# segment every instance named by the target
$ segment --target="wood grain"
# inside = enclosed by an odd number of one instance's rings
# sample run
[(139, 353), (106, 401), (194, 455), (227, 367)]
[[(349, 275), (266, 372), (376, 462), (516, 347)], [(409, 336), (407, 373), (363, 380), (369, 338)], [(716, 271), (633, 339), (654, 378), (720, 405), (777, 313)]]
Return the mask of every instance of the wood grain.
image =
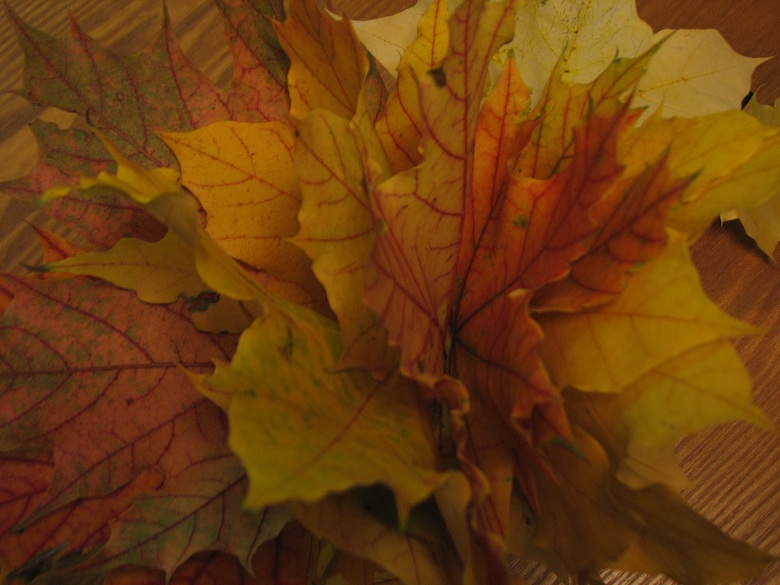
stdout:
[[(780, 438), (740, 424), (724, 425), (681, 442), (679, 450), (684, 466), (699, 487), (688, 494), (691, 504), (730, 533), (780, 556)], [(780, 270), (761, 257), (736, 223), (725, 227), (713, 226), (694, 246), (694, 258), (701, 271), (704, 287), (720, 306), (736, 316), (763, 326), (764, 334), (736, 341), (736, 345), (754, 380), (756, 401), (780, 424)], [(717, 28), (738, 51), (749, 56), (780, 55), (780, 0), (638, 0), (639, 14), (655, 28)], [(109, 0), (10, 0), (9, 7), (25, 20), (49, 32), (63, 35), (67, 29), (67, 10), (91, 34), (124, 54), (137, 51), (153, 39), (162, 21), (161, 0), (131, 0), (120, 4)], [(167, 0), (171, 22), (189, 57), (214, 80), (225, 84), (230, 76), (230, 64), (218, 14), (210, 0)], [(19, 97), (8, 93), (0, 95), (0, 180), (23, 175), (35, 162), (36, 150), (26, 125), (40, 114), (66, 125), (73, 120), (67, 115), (32, 107)], [(18, 271), (22, 262), (35, 263), (39, 255), (25, 222), (41, 222), (32, 206), (0, 199), (0, 269)], [(0, 17), (0, 84), (5, 90), (20, 87), (22, 58), (6, 16)], [(330, 0), (332, 9), (354, 17), (379, 16), (412, 3), (404, 0)], [(757, 69), (752, 85), (765, 104), (780, 96), (780, 59), (773, 59)], [(532, 585), (550, 584), (556, 581), (537, 566), (517, 566)], [(605, 579), (612, 584), (657, 584), (670, 582), (662, 578), (610, 575)], [(752, 585), (780, 585), (780, 564), (775, 563), (767, 573), (752, 581)]]

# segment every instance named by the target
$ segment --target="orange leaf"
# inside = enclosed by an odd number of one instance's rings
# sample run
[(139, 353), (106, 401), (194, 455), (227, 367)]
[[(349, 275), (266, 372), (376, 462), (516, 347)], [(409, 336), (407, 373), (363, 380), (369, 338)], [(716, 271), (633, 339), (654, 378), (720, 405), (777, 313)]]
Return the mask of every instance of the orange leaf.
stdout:
[(460, 5), (451, 22), (451, 46), (458, 49), (446, 57), (441, 67), (419, 80), (422, 112), (427, 129), (421, 145), (425, 158), (423, 165), (397, 175), (378, 187), (374, 195), (374, 205), (381, 224), (373, 259), (375, 275), (367, 290), (367, 302), (380, 316), (389, 332), (391, 342), (401, 347), (401, 368), (405, 374), (419, 376), (439, 376), (444, 373), (444, 357), (450, 336), (448, 321), (455, 278), (463, 211), (471, 184), (473, 152), (470, 147), (474, 139), (480, 103), (488, 76), (488, 67), (495, 49), (512, 35), (514, 6), (510, 3), (469, 0)]
[(293, 117), (301, 118), (314, 108), (323, 108), (349, 119), (355, 112), (359, 95), (369, 68), (367, 52), (357, 38), (348, 19), (336, 21), (321, 10), (316, 0), (291, 0), (287, 19), (282, 23), (274, 23), (281, 44), (291, 61), (288, 82), (291, 103), (290, 113)]
[(439, 65), (444, 57), (449, 44), (449, 30), (447, 21), (449, 14), (446, 0), (435, 0), (419, 22), (417, 39), (407, 47), (399, 65), (397, 82), (377, 123), (376, 128), (394, 173), (407, 169), (421, 161), (422, 157), (419, 147), (424, 125), (420, 108), (417, 78)]

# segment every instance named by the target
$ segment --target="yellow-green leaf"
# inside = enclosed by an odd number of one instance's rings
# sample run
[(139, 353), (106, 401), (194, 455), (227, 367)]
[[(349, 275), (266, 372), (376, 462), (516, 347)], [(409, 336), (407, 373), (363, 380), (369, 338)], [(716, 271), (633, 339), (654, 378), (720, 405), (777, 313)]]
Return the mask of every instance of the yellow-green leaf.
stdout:
[(122, 239), (110, 250), (103, 252), (91, 252), (71, 257), (45, 265), (43, 269), (98, 277), (124, 288), (134, 290), (142, 301), (152, 303), (171, 303), (177, 300), (180, 295), (194, 297), (207, 288), (198, 275), (195, 266), (192, 245), (185, 241), (174, 232), (168, 231), (162, 240), (155, 243), (133, 238)]
[(706, 296), (701, 287), (696, 270), (691, 261), (684, 241), (678, 237), (671, 240), (666, 250), (631, 277), (624, 291), (610, 303), (576, 313), (555, 313), (540, 315), (538, 320), (544, 333), (540, 353), (555, 383), (560, 387), (573, 386), (582, 390), (605, 392), (618, 392), (645, 373), (675, 356), (693, 347), (722, 338), (753, 333), (753, 328), (724, 314)]
[(680, 467), (675, 454), (675, 441), (688, 434), (714, 424), (734, 420), (744, 420), (768, 429), (775, 428), (766, 416), (751, 400), (751, 386), (749, 376), (729, 341), (717, 340), (691, 349), (659, 365), (615, 395), (573, 392), (566, 395), (567, 407), (574, 424), (597, 425), (600, 431), (599, 438), (608, 449), (613, 449), (619, 462), (617, 477), (630, 487), (639, 489), (655, 483), (663, 483), (679, 490), (691, 486)]
[[(344, 367), (362, 367), (378, 377), (386, 375), (397, 364), (397, 352), (387, 347), (387, 333), (373, 312), (364, 303), (366, 269), (375, 237), (374, 220), (370, 205), (369, 190), (387, 174), (387, 164), (372, 125), (363, 115), (350, 122), (334, 113), (319, 109), (312, 112), (299, 124), (295, 152), (295, 167), (302, 186), (303, 202), (299, 215), (301, 229), (294, 241), (312, 260), (315, 273), (327, 292), (330, 305), (339, 321), (344, 347), (339, 364)], [(321, 221), (326, 214), (329, 221)]]
[(384, 483), (394, 491), (400, 516), (405, 519), (411, 506), (426, 498), (443, 479), (436, 470), (434, 455), (425, 431), (427, 423), (418, 401), (418, 391), (413, 383), (395, 374), (380, 383), (363, 370), (335, 370), (341, 347), (339, 330), (331, 322), (305, 309), (291, 305), (270, 308), (244, 332), (230, 366), (219, 366), (213, 376), (199, 381), (205, 392), (226, 408), (231, 427), (230, 446), (244, 462), (250, 482), (246, 503), (253, 509), (291, 500), (313, 502), (332, 492), (343, 491), (355, 486)]
[(672, 173), (680, 177), (693, 176), (691, 183), (687, 188), (681, 205), (673, 212), (669, 224), (676, 229), (688, 232), (700, 232), (724, 211), (762, 203), (780, 188), (780, 129), (766, 126), (743, 112), (734, 111), (718, 113), (691, 119), (682, 118), (662, 119), (654, 117), (629, 133), (619, 145), (619, 158), (627, 167), (626, 174), (637, 174), (660, 155), (668, 153), (667, 163)]
[[(773, 195), (765, 202), (756, 206), (740, 208), (737, 214), (743, 225), (747, 234), (754, 239), (759, 247), (770, 259), (774, 260), (774, 252), (780, 238), (780, 182), (778, 182)], [(758, 103), (754, 97), (745, 107), (745, 111), (755, 117), (763, 123), (772, 126), (780, 126), (780, 98), (776, 100), (774, 106), (765, 106)], [(780, 162), (776, 163), (780, 167)]]

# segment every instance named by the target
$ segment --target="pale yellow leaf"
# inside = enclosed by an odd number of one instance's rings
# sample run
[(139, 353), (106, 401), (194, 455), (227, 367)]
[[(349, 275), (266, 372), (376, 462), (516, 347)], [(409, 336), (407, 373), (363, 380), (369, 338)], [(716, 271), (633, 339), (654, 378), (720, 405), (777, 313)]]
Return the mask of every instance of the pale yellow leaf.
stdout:
[[(549, 0), (545, 2), (523, 2), (519, 10), (515, 39), (509, 46), (514, 49), (524, 79), (531, 88), (536, 101), (553, 70), (566, 81), (585, 83), (592, 81), (616, 57), (637, 57), (672, 31), (662, 31), (654, 35), (651, 28), (638, 17), (634, 0)], [(648, 106), (647, 116), (661, 104), (664, 115), (699, 115), (738, 107), (749, 89), (751, 72), (762, 60), (743, 57), (734, 52), (718, 32), (712, 31), (681, 31), (668, 40), (651, 62), (648, 72), (639, 83), (636, 105)]]

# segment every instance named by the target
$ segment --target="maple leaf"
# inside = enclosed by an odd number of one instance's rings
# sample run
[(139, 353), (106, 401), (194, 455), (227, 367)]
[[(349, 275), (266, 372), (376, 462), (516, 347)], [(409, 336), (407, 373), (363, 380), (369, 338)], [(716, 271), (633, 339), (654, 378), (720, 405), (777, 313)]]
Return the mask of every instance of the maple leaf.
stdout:
[(605, 439), (587, 426), (583, 430), (575, 425), (574, 429), (583, 457), (561, 449), (548, 451), (556, 471), (556, 481), (539, 474), (539, 525), (533, 538), (536, 545), (550, 552), (565, 568), (562, 578), (584, 584), (598, 578), (598, 570), (604, 567), (652, 573), (663, 572), (682, 583), (699, 584), (747, 579), (772, 558), (728, 537), (690, 509), (677, 493), (658, 483), (642, 490), (632, 490), (614, 478), (614, 460), (602, 445)]
[[(774, 252), (780, 238), (780, 187), (780, 183), (772, 194), (763, 204), (737, 209), (735, 214), (740, 220), (748, 235), (754, 239), (759, 247), (770, 259), (774, 260)], [(768, 125), (780, 126), (780, 99), (776, 100), (773, 107), (759, 104), (754, 96), (745, 107), (745, 111), (749, 113)], [(770, 188), (769, 193), (773, 192)]]
[[(342, 367), (362, 367), (381, 378), (396, 367), (397, 355), (387, 347), (387, 334), (374, 314), (363, 303), (367, 267), (374, 238), (374, 223), (369, 196), (372, 185), (389, 175), (381, 146), (364, 109), (360, 107), (355, 119), (349, 121), (326, 110), (314, 110), (299, 124), (294, 160), (297, 174), (301, 183), (303, 203), (298, 215), (301, 228), (294, 241), (313, 261), (313, 270), (328, 293), (329, 304), (338, 318), (344, 347), (339, 362)], [(326, 223), (320, 221), (323, 211), (333, 220)]]
[[(384, 382), (376, 382), (359, 370), (327, 373), (333, 368), (340, 344), (338, 330), (326, 321), (301, 310), (283, 306), (278, 309), (271, 309), (243, 333), (230, 367), (218, 367), (213, 376), (199, 380), (204, 392), (226, 409), (231, 423), (230, 445), (245, 464), (251, 482), (246, 504), (256, 509), (288, 500), (316, 501), (328, 493), (344, 491), (353, 486), (385, 482), (396, 494), (400, 517), (405, 518), (411, 506), (426, 498), (441, 480), (434, 469), (434, 457), (427, 442), (422, 415), (416, 402), (413, 384), (394, 375)], [(258, 432), (265, 438), (263, 449), (256, 449)], [(382, 460), (371, 460), (370, 453), (383, 452)], [(346, 468), (345, 461), (354, 461)], [(307, 421), (319, 421), (316, 426)]]
[[(213, 523), (213, 529), (201, 533), (194, 545), (209, 548), (220, 542), (236, 551), (247, 562), (264, 524), (245, 520), (241, 509), (243, 472), (236, 461), (231, 475), (228, 463), (232, 457), (224, 444), (225, 428), (219, 412), (189, 387), (178, 369), (181, 364), (193, 369), (209, 368), (211, 357), (229, 357), (233, 340), (195, 332), (181, 306), (161, 306), (151, 311), (133, 295), (80, 279), (48, 281), (15, 278), (9, 281), (14, 298), (2, 318), (2, 341), (7, 350), (2, 364), (2, 448), (21, 445), (52, 449), (55, 473), (45, 493), (36, 499), (34, 508), (23, 522), (32, 526), (83, 497), (110, 497), (147, 470), (160, 470), (167, 482), (164, 489), (149, 496), (159, 504), (167, 499), (177, 504), (162, 523), (155, 517), (140, 521), (130, 516), (120, 521), (122, 539), (108, 546), (114, 555), (136, 562), (154, 562), (170, 571), (193, 551), (187, 548), (190, 538), (178, 538), (178, 544), (161, 549), (161, 559), (137, 547), (149, 538), (164, 536), (169, 525), (186, 534), (195, 518)], [(85, 337), (83, 343), (76, 343), (67, 326), (57, 333), (50, 328), (44, 340), (38, 334), (55, 315), (62, 325), (72, 321)], [(234, 534), (235, 541), (220, 535), (226, 515), (239, 515), (228, 524), (249, 524)], [(159, 331), (159, 336), (145, 337), (150, 331)], [(273, 536), (273, 521), (266, 529)], [(77, 543), (74, 537), (61, 541)]]
[[(283, 15), (280, 1), (257, 3), (261, 7), (226, 1), (222, 6), (234, 35), (241, 33), (243, 37), (230, 36), (237, 65), (232, 90), (226, 93), (218, 89), (188, 61), (176, 40), (166, 16), (161, 33), (152, 45), (138, 55), (119, 56), (104, 48), (72, 22), (70, 38), (55, 38), (24, 23), (12, 15), (25, 55), (24, 87), (18, 92), (34, 103), (58, 108), (88, 116), (91, 125), (101, 130), (132, 160), (145, 166), (176, 166), (176, 160), (156, 132), (193, 130), (219, 120), (277, 120), (286, 117), (288, 106), (285, 77), (287, 62), (273, 34), (269, 34), (268, 14)], [(93, 134), (77, 129), (60, 130), (56, 125), (37, 122), (32, 126), (39, 146), (39, 161), (34, 171), (25, 178), (5, 183), (2, 189), (9, 195), (33, 201), (50, 186), (75, 183), (80, 175), (93, 176), (108, 166), (112, 159)], [(135, 236), (153, 240), (163, 235), (159, 225), (121, 200), (111, 197), (88, 201), (66, 198), (49, 207), (46, 211), (65, 224), (78, 228), (86, 239), (102, 248), (113, 245), (122, 236)]]
[[(704, 297), (687, 253), (688, 237), (730, 207), (762, 202), (779, 180), (780, 134), (738, 112), (719, 112), (734, 102), (734, 89), (710, 91), (724, 68), (743, 78), (748, 64), (708, 34), (679, 33), (659, 44), (628, 3), (527, 4), (466, 0), (450, 13), (442, 0), (427, 2), (393, 20), (411, 35), (387, 106), (377, 72), (348, 19), (332, 20), (311, 0), (292, 0), (285, 20), (280, 2), (221, 0), (236, 68), (232, 89), (221, 93), (185, 62), (168, 29), (143, 56), (115, 57), (76, 30), (70, 45), (19, 25), (31, 53), (29, 96), (93, 114), (97, 134), (50, 132), (50, 153), (74, 147), (86, 178), (73, 190), (74, 173), (41, 164), (13, 190), (41, 190), (64, 210), (90, 210), (78, 223), (88, 231), (100, 206), (108, 210), (98, 252), (78, 253), (48, 235), (44, 277), (62, 270), (97, 276), (132, 293), (82, 278), (0, 280), (0, 340), (11, 348), (0, 363), (0, 467), (14, 479), (0, 501), (10, 519), (0, 540), (3, 571), (23, 578), (51, 568), (55, 578), (75, 564), (121, 585), (215, 580), (368, 585), (384, 570), (403, 583), (507, 583), (506, 542), (519, 538), (578, 583), (593, 579), (602, 567), (667, 573), (687, 583), (746, 577), (770, 558), (730, 539), (688, 509), (668, 484), (683, 482), (672, 453), (673, 440), (706, 424), (737, 418), (772, 427), (750, 401), (744, 373), (725, 338), (753, 330), (720, 312)], [(123, 82), (137, 99), (159, 98), (160, 103), (123, 120), (108, 90)], [(716, 112), (690, 121), (640, 113), (642, 100)], [(92, 66), (99, 72), (94, 97), (67, 76)], [(511, 526), (519, 499), (534, 529)], [(516, 25), (531, 27), (514, 41), (512, 58), (502, 57)], [(684, 72), (664, 66), (672, 54), (686, 55)], [(181, 367), (198, 389), (227, 413), (227, 417), (186, 383)], [(95, 57), (58, 55), (70, 48), (90, 50)], [(243, 331), (241, 338), (202, 332)]]

